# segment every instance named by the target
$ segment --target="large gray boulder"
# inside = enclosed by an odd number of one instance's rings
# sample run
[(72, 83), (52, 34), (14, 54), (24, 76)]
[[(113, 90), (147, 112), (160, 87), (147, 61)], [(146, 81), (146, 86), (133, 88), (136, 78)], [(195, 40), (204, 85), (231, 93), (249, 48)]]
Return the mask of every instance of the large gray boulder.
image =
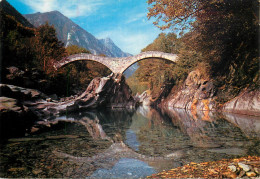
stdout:
[(129, 87), (125, 82), (124, 76), (120, 74), (113, 74), (109, 76), (100, 78), (98, 77), (93, 79), (84, 93), (76, 98), (73, 98), (67, 101), (63, 102), (48, 102), (44, 101), (40, 103), (37, 103), (33, 108), (35, 112), (40, 109), (42, 117), (41, 118), (45, 117), (49, 117), (76, 112), (89, 109), (98, 108), (134, 108), (136, 104), (134, 99), (131, 94), (131, 91)]
[(224, 104), (223, 109), (223, 111), (228, 112), (240, 114), (251, 115), (256, 116), (260, 116), (260, 90), (258, 89), (253, 90), (247, 89), (242, 92), (235, 98), (228, 102)]
[(14, 137), (22, 135), (24, 135), (26, 131), (28, 131), (36, 117), (28, 108), (23, 105), (16, 99), (5, 97), (0, 97), (0, 139), (3, 140), (10, 137)]
[(163, 106), (178, 108), (182, 108), (183, 109), (197, 111), (203, 110), (207, 111), (216, 109), (215, 97), (216, 89), (212, 81), (203, 78), (202, 74), (197, 70), (195, 71), (190, 72), (182, 88), (176, 92), (167, 97), (168, 98), (162, 102)]

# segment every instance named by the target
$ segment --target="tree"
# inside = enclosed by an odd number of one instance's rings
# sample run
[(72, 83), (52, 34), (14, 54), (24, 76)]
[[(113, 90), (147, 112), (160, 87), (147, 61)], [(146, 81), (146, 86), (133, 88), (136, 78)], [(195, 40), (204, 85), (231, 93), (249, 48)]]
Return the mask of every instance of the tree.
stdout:
[[(128, 81), (131, 85), (135, 84), (131, 82), (135, 80), (136, 84), (135, 91), (141, 92), (145, 89), (144, 88), (148, 86), (149, 90), (153, 91), (152, 92), (152, 95), (156, 96), (160, 91), (162, 86), (164, 86), (169, 83), (174, 79), (177, 79), (176, 76), (174, 69), (176, 65), (172, 62), (166, 60), (160, 59), (155, 59), (157, 58), (153, 59), (145, 60), (139, 62), (138, 61), (139, 67), (135, 73), (131, 80), (130, 78)], [(182, 43), (179, 38), (178, 39), (176, 34), (172, 33), (164, 34), (166, 33), (162, 33), (158, 35), (158, 36), (153, 42), (143, 49), (142, 48), (142, 52), (147, 51), (160, 51), (170, 53), (178, 54), (180, 49), (181, 49)], [(138, 86), (142, 86), (143, 87), (138, 87)]]
[(259, 21), (257, 11), (259, 8), (259, 2), (255, 0), (199, 0), (148, 0), (149, 8), (148, 18), (155, 17), (156, 19), (154, 23), (161, 29), (165, 29), (170, 28), (183, 30), (188, 28), (190, 31), (188, 41), (186, 38), (186, 46), (189, 46), (191, 50), (195, 51), (200, 54), (202, 54), (201, 59), (211, 68), (209, 70), (211, 77), (215, 77), (220, 85), (226, 84), (240, 88), (247, 86), (249, 84), (257, 82), (259, 78), (258, 43), (257, 45), (258, 33), (258, 23)]
[(82, 47), (80, 47), (76, 45), (71, 45), (67, 47), (66, 50), (68, 55), (76, 54), (81, 53), (90, 53), (90, 51)]
[(34, 29), (26, 27), (25, 27), (14, 18), (14, 17), (7, 14), (2, 10), (4, 9), (0, 9), (0, 21), (1, 27), (0, 27), (1, 51), (2, 52), (1, 61), (2, 62), (1, 67), (16, 66), (22, 68), (24, 68), (32, 65), (31, 64), (30, 60), (33, 58), (33, 54), (31, 52), (31, 46), (28, 42), (30, 38), (34, 37)]
[[(61, 74), (66, 75), (67, 83), (66, 81), (67, 87), (67, 95), (78, 94), (84, 92), (84, 91), (87, 87), (93, 78), (100, 76), (98, 77), (106, 76), (111, 72), (108, 68), (101, 64), (97, 62), (82, 60), (71, 63), (60, 69), (59, 69), (58, 73)], [(86, 48), (80, 47), (76, 45), (71, 45), (66, 48), (66, 51), (67, 55), (71, 55), (81, 53), (91, 53)]]
[(65, 50), (65, 49), (62, 42), (58, 40), (54, 26), (50, 26), (47, 22), (46, 24), (40, 26), (36, 29), (35, 34), (36, 34), (34, 39), (32, 39), (32, 43), (35, 44), (34, 47), (34, 52), (36, 56), (35, 63), (36, 66), (43, 71), (48, 74), (52, 72), (53, 72), (53, 63), (60, 60), (66, 55)]

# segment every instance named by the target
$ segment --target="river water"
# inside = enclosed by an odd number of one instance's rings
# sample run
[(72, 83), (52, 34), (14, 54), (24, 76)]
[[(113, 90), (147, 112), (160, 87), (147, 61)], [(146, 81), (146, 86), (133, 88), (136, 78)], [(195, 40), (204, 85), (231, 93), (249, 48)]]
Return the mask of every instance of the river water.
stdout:
[(41, 121), (36, 124), (30, 130), (36, 131), (32, 134), (27, 134), (22, 137), (9, 139), (6, 143), (1, 144), (0, 177), (66, 177), (109, 178), (137, 178), (144, 177), (159, 172), (184, 165), (190, 162), (204, 162), (250, 155), (260, 155), (260, 119), (256, 117), (245, 116), (241, 116), (233, 114), (223, 114), (203, 113), (195, 114), (190, 111), (178, 109), (165, 109), (161, 110), (142, 107), (135, 111), (123, 110), (112, 110), (94, 111), (58, 117), (50, 121)]

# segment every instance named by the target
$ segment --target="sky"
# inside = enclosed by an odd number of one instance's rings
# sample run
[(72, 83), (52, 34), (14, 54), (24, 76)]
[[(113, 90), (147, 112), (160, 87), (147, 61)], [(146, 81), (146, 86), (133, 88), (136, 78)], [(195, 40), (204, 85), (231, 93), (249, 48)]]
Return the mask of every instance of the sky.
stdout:
[(136, 55), (144, 48), (154, 40), (162, 31), (153, 25), (153, 21), (147, 18), (148, 7), (147, 0), (6, 0), (22, 14), (30, 14), (38, 12), (47, 12), (57, 10), (69, 18), (84, 29), (92, 34), (98, 39), (110, 37), (116, 45), (124, 51)]

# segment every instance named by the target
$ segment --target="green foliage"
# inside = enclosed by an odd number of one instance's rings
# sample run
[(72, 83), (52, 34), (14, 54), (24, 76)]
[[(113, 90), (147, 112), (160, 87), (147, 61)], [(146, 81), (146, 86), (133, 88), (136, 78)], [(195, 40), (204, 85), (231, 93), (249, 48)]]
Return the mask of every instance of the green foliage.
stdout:
[(186, 28), (190, 28), (190, 33), (185, 35), (187, 37), (183, 37), (183, 41), (188, 49), (186, 54), (180, 51), (180, 55), (183, 60), (184, 66), (194, 66), (194, 64), (184, 64), (187, 62), (192, 62), (193, 55), (188, 53), (199, 54), (199, 61), (209, 68), (207, 71), (211, 77), (215, 79), (217, 85), (226, 89), (232, 88), (238, 91), (250, 85), (254, 84), (259, 85), (259, 68), (258, 45), (257, 41), (258, 37), (258, 32), (259, 16), (258, 18), (259, 2), (256, 0), (223, 0), (219, 1), (215, 0), (204, 1), (200, 0), (149, 0), (148, 3), (150, 5), (149, 9), (148, 18), (155, 17), (155, 24), (162, 29), (170, 28), (182, 30)]
[(161, 33), (154, 41), (154, 42), (150, 44), (142, 50), (142, 52), (147, 51), (160, 51), (168, 53), (174, 53), (174, 54), (178, 53), (179, 50), (181, 46), (181, 42), (177, 39), (177, 35), (173, 33), (167, 33), (169, 34)]
[(14, 17), (7, 15), (1, 8), (0, 13), (0, 17), (1, 15), (0, 22), (1, 26), (0, 29), (0, 33), (2, 56), (2, 66), (10, 66), (14, 65), (20, 67), (27, 67), (31, 65), (30, 62), (32, 56), (28, 40), (34, 36), (34, 31), (32, 28), (24, 27), (18, 22), (16, 21)]
[[(49, 94), (55, 93), (62, 96), (79, 93), (85, 90), (89, 83), (94, 77), (101, 76), (106, 76), (111, 73), (109, 69), (98, 63), (82, 61), (76, 62), (65, 67), (57, 72), (53, 69), (53, 62), (60, 60), (67, 55), (79, 53), (90, 53), (87, 49), (73, 45), (65, 49), (62, 43), (57, 39), (55, 28), (47, 23), (35, 29), (25, 27), (18, 22), (14, 17), (7, 15), (1, 10), (1, 29), (0, 33), (3, 56), (3, 61), (1, 65), (5, 68), (9, 66), (15, 66), (21, 69), (25, 69), (29, 70), (33, 68), (44, 72), (44, 77), (46, 80), (46, 85), (40, 89)], [(4, 76), (6, 75), (0, 74)]]
[(86, 49), (82, 47), (80, 47), (76, 45), (71, 45), (67, 47), (66, 50), (68, 55), (76, 54), (81, 53), (89, 53), (91, 52)]
[[(93, 78), (97, 77), (101, 77), (109, 75), (111, 72), (108, 68), (101, 64), (97, 62), (89, 61), (81, 60), (83, 61), (78, 61), (67, 65), (61, 69), (57, 72), (61, 75), (62, 73), (65, 79), (66, 77), (66, 88), (68, 88), (67, 95), (72, 95), (84, 92), (84, 91), (87, 87)], [(89, 53), (91, 52), (86, 49), (75, 45), (71, 45), (66, 48), (67, 55), (71, 55), (81, 53)]]
[[(137, 78), (137, 85), (144, 87), (143, 84), (151, 90), (153, 96), (159, 95), (160, 92), (163, 86), (171, 83), (178, 84), (184, 80), (185, 80), (189, 72), (196, 68), (199, 63), (201, 63), (201, 55), (195, 51), (188, 48), (184, 42), (186, 37), (177, 38), (176, 34), (172, 33), (164, 34), (166, 33), (161, 33), (154, 41), (154, 42), (150, 44), (145, 48), (141, 51), (160, 51), (169, 53), (173, 53), (178, 55), (178, 61), (175, 63), (166, 60), (160, 59), (149, 59), (138, 62), (139, 63), (139, 67), (135, 73), (135, 78)], [(132, 85), (131, 88), (135, 88)]]
[(35, 33), (36, 37), (32, 39), (32, 44), (34, 44), (34, 48), (33, 48), (36, 58), (34, 59), (34, 63), (38, 68), (42, 70), (48, 74), (52, 73), (54, 71), (53, 67), (53, 63), (62, 59), (65, 55), (65, 49), (62, 42), (58, 40), (54, 26), (50, 26), (47, 22), (46, 24), (40, 26), (36, 29)]
[(25, 27), (21, 24), (17, 22), (15, 18), (6, 14), (2, 9), (1, 12), (1, 38), (3, 42), (3, 60), (2, 64), (4, 67), (11, 66), (16, 66), (22, 68), (31, 68), (35, 67), (43, 71), (48, 74), (53, 71), (52, 65), (54, 61), (60, 60), (65, 54), (65, 49), (62, 43), (57, 39), (55, 29), (47, 24), (41, 26), (36, 29)]
[[(204, 52), (211, 52), (204, 55), (204, 59), (211, 65), (211, 76), (216, 77), (219, 83), (228, 87), (237, 88), (241, 89), (251, 84), (256, 82), (257, 76), (259, 76), (258, 42), (257, 44), (258, 34), (258, 20), (255, 8), (259, 7), (257, 1), (236, 0), (238, 1), (231, 1), (223, 3), (213, 4), (208, 8), (210, 20), (203, 18), (199, 18), (201, 26), (196, 28), (200, 36), (197, 38), (198, 44)], [(207, 28), (207, 32), (203, 31)], [(216, 28), (216, 23), (218, 24)]]
[(133, 75), (126, 79), (126, 82), (130, 87), (132, 91), (133, 96), (134, 95), (138, 93), (138, 94), (142, 94), (143, 92), (147, 90), (149, 85), (148, 82), (143, 82), (139, 81), (139, 79), (136, 75), (136, 73), (133, 74)]

